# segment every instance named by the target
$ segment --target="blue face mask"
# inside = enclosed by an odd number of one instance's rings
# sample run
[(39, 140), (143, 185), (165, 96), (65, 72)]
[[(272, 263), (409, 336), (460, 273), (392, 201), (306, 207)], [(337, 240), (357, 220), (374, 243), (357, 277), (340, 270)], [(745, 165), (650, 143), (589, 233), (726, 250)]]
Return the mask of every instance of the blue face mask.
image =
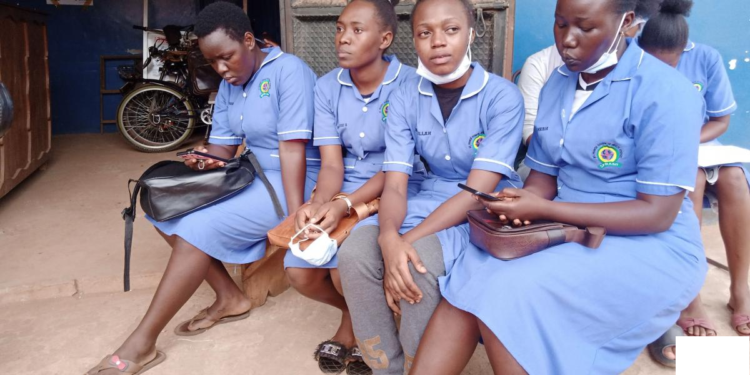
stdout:
[[(611, 46), (605, 53), (601, 55), (597, 62), (596, 62), (588, 68), (582, 71), (582, 73), (594, 74), (602, 70), (606, 69), (615, 65), (618, 63), (617, 48), (618, 45), (624, 35), (625, 34), (621, 31), (623, 22), (628, 13), (624, 14), (618, 27), (617, 33)], [(612, 52), (612, 47), (614, 49)]]

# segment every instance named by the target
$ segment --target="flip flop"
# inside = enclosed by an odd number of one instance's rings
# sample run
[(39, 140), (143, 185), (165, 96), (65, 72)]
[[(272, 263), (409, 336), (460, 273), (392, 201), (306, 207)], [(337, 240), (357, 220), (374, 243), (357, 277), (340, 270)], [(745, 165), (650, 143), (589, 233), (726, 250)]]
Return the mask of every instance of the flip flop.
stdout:
[(358, 346), (354, 346), (349, 352), (346, 359), (346, 371), (347, 375), (372, 375), (373, 373), (372, 369), (365, 363), (361, 352)]
[(166, 360), (166, 354), (157, 350), (155, 358), (143, 365), (140, 365), (131, 361), (119, 358), (117, 355), (109, 355), (103, 358), (99, 364), (88, 371), (85, 375), (95, 375), (100, 373), (103, 371), (112, 369), (118, 371), (124, 375), (139, 375), (158, 365)]
[(688, 334), (688, 328), (697, 326), (705, 328), (705, 329), (714, 331), (716, 337), (717, 332), (716, 329), (710, 321), (706, 319), (700, 318), (685, 318), (683, 319), (679, 319), (676, 324), (682, 328), (685, 334)]
[(737, 327), (750, 323), (750, 315), (737, 313), (734, 312), (734, 308), (731, 305), (727, 304), (727, 308), (728, 307), (732, 313), (731, 319), (731, 323), (734, 329), (738, 335), (743, 336), (750, 336), (750, 333), (744, 333), (739, 331)]
[(314, 358), (318, 363), (319, 368), (323, 373), (332, 374), (337, 374), (343, 372), (346, 367), (346, 361), (348, 351), (343, 344), (332, 340), (328, 340), (319, 344), (314, 353)]
[(686, 335), (680, 326), (674, 325), (671, 328), (655, 341), (648, 345), (648, 350), (652, 358), (657, 362), (667, 367), (676, 368), (676, 361), (668, 358), (664, 355), (664, 349), (665, 349), (671, 346), (676, 346), (676, 337)]
[[(205, 308), (194, 317), (187, 321), (181, 323), (174, 328), (174, 333), (179, 336), (194, 336), (203, 333), (212, 328), (218, 325), (237, 321), (245, 319), (249, 317), (251, 311), (249, 310), (242, 314), (226, 316), (216, 320), (208, 315), (208, 308)], [(189, 326), (196, 321), (205, 319), (214, 323), (210, 326), (190, 331)]]

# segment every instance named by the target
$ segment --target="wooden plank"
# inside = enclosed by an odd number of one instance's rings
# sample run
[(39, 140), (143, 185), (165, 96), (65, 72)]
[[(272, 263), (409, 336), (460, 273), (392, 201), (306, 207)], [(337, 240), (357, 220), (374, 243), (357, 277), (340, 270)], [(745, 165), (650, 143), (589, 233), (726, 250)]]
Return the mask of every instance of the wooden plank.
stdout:
[(45, 25), (30, 23), (27, 25), (28, 35), (28, 67), (29, 91), (28, 95), (29, 101), (29, 132), (31, 169), (35, 169), (45, 162), (50, 150), (51, 139), (49, 130), (50, 124), (48, 93), (48, 87), (47, 50), (38, 47), (45, 45)]
[(283, 263), (286, 250), (267, 243), (265, 257), (249, 265), (243, 265), (242, 283), (245, 293), (252, 303), (253, 308), (260, 307), (266, 303), (268, 296), (275, 296), (279, 295), (288, 289), (290, 285), (286, 276)]

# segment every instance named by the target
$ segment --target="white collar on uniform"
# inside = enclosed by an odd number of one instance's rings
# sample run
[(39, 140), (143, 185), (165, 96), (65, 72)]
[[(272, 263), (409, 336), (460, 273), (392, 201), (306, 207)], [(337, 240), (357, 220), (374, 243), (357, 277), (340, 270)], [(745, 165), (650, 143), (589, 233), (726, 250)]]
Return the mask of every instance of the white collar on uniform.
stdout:
[[(398, 77), (401, 71), (403, 64), (399, 61), (395, 55), (384, 55), (382, 58), (390, 63), (385, 75), (383, 81), (380, 85), (387, 85), (395, 81)], [(338, 82), (342, 85), (353, 87), (353, 82), (350, 74), (349, 69), (340, 68), (337, 78)]]
[(258, 70), (259, 70), (265, 65), (275, 60), (285, 53), (278, 47), (274, 47), (270, 48), (262, 49), (262, 51), (268, 53)]
[(688, 52), (692, 50), (696, 47), (696, 44), (693, 42), (692, 41), (688, 41), (686, 48), (685, 47), (684, 52)]

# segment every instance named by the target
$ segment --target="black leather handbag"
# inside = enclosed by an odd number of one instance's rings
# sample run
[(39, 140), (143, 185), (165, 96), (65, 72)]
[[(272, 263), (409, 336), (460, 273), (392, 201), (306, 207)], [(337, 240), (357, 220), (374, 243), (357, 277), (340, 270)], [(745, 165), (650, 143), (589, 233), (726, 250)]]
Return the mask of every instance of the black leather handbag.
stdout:
[[(240, 156), (229, 161), (224, 167), (206, 171), (195, 171), (178, 161), (161, 161), (148, 168), (138, 180), (129, 180), (130, 206), (121, 211), (125, 224), (124, 288), (126, 292), (130, 290), (130, 263), (133, 228), (133, 222), (136, 216), (136, 202), (140, 192), (140, 203), (143, 211), (156, 221), (163, 222), (189, 214), (234, 195), (253, 183), (256, 173), (267, 189), (279, 219), (284, 217), (284, 213), (274, 189), (266, 177), (255, 156), (248, 150)], [(130, 192), (131, 183), (135, 183), (135, 188)]]

